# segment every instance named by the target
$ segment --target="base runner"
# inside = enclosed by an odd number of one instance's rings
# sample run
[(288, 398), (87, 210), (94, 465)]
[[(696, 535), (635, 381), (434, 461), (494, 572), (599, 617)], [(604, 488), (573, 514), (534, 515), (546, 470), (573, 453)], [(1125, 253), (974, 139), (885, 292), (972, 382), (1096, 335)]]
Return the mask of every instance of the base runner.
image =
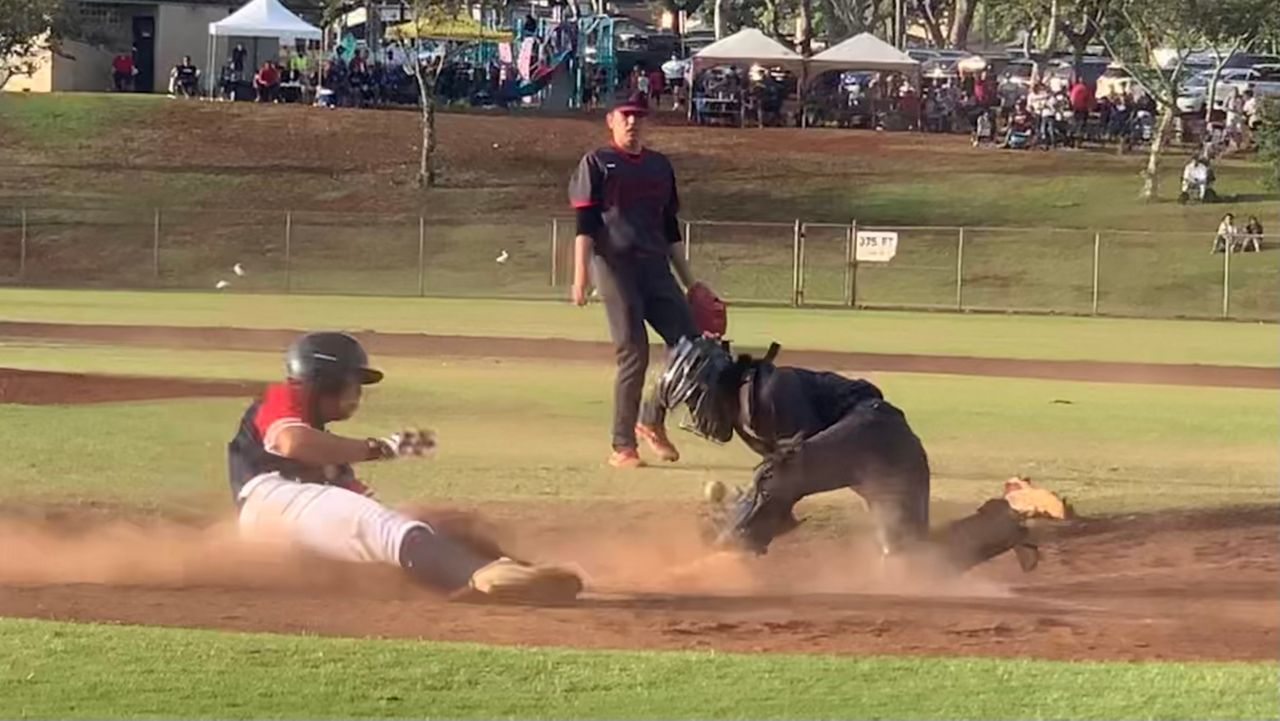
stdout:
[(693, 432), (723, 444), (736, 435), (763, 458), (749, 489), (729, 498), (722, 487), (709, 487), (714, 542), (763, 554), (773, 539), (799, 526), (792, 508), (806, 496), (850, 487), (865, 500), (871, 512), (882, 552), (888, 556), (926, 550), (942, 553), (956, 568), (965, 569), (1013, 549), (1025, 571), (1038, 563), (1038, 551), (1023, 520), (1038, 515), (1065, 517), (1066, 507), (1052, 494), (1018, 479), (1004, 497), (986, 502), (975, 514), (955, 522), (936, 537), (929, 536), (930, 469), (924, 446), (909, 426), (903, 412), (885, 400), (880, 390), (866, 380), (852, 380), (836, 374), (775, 365), (776, 343), (763, 359), (731, 355), (727, 343), (704, 338), (681, 341), (673, 350), (658, 385), (658, 396), (667, 408), (687, 407)]
[(583, 587), (578, 575), (563, 568), (527, 564), (484, 549), (382, 505), (354, 473), (352, 464), (428, 455), (436, 447), (433, 435), (411, 428), (383, 438), (355, 439), (326, 431), (327, 424), (351, 418), (359, 406), (363, 386), (380, 382), (384, 374), (369, 366), (367, 355), (356, 339), (343, 333), (312, 333), (299, 338), (287, 351), (287, 381), (268, 386), (260, 400), (250, 405), (228, 449), (230, 480), (242, 535), (249, 539), (284, 541), (304, 551), (334, 560), (396, 565), (426, 587), (458, 598), (473, 597), (519, 602), (552, 603), (573, 600)]

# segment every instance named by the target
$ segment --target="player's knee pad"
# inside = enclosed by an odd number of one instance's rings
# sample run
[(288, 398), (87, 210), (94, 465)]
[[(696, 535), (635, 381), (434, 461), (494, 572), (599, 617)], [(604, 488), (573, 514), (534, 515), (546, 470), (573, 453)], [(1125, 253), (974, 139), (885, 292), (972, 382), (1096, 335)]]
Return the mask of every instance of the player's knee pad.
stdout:
[(956, 569), (962, 571), (998, 556), (1010, 550), (1027, 549), (1019, 554), (1019, 560), (1025, 570), (1034, 567), (1035, 548), (1019, 514), (1003, 499), (992, 499), (983, 504), (976, 513), (954, 522), (943, 531), (937, 539), (943, 554)]
[(409, 530), (402, 541), (399, 556), (400, 565), (417, 581), (439, 591), (450, 592), (466, 587), (476, 571), (492, 562), (495, 558), (486, 556), (462, 543), (440, 534), (425, 525), (420, 525)]

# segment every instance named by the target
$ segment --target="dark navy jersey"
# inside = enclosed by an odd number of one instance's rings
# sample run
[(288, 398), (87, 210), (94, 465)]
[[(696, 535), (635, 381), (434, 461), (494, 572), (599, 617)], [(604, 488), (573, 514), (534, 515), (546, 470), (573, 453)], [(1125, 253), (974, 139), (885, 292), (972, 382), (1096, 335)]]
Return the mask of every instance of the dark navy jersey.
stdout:
[(600, 208), (603, 226), (594, 239), (595, 253), (615, 257), (631, 254), (665, 256), (669, 253), (670, 244), (679, 240), (679, 236), (670, 231), (679, 210), (679, 203), (674, 170), (664, 154), (645, 149), (638, 154), (632, 154), (614, 147), (605, 147), (589, 153), (583, 157), (569, 183), (569, 199), (575, 209)]
[(740, 390), (740, 416), (735, 427), (740, 437), (754, 450), (762, 455), (769, 455), (777, 451), (779, 442), (795, 438), (799, 440), (810, 438), (836, 423), (864, 400), (883, 400), (883, 394), (876, 386), (862, 379), (850, 379), (835, 373), (814, 371), (791, 367), (776, 367), (769, 363), (758, 363), (749, 371)]
[(275, 472), (285, 478), (301, 482), (339, 485), (349, 488), (356, 480), (350, 464), (338, 466), (311, 464), (277, 455), (277, 441), (280, 433), (287, 428), (301, 426), (324, 430), (324, 424), (319, 422), (315, 416), (313, 405), (305, 387), (298, 383), (286, 382), (268, 386), (260, 399), (251, 404), (243, 416), (236, 434), (228, 445), (229, 473), (233, 497), (239, 502), (240, 492), (248, 481), (259, 475)]

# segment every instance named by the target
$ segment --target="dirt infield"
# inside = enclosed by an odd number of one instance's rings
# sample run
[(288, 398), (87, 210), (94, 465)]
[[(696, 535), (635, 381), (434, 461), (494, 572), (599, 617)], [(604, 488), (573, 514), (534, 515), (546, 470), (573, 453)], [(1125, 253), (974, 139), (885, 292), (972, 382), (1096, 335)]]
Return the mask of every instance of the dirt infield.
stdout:
[[(1273, 389), (1280, 388), (1280, 369), (1259, 367), (984, 358), (973, 357), (813, 351), (786, 348), (782, 362), (798, 365), (854, 371), (909, 372), (1125, 383), (1140, 383)], [(293, 330), (107, 325), (88, 325), (0, 322), (0, 337), (71, 341), (83, 341), (165, 347), (271, 351), (283, 350), (299, 333)], [(614, 353), (607, 343), (554, 339), (508, 338), (365, 332), (356, 334), (372, 353), (385, 355), (499, 357), (612, 362)]]
[(0, 367), (0, 404), (44, 405), (61, 404), (82, 404), (198, 397), (251, 397), (260, 390), (261, 384), (236, 381), (209, 381), (146, 377), (93, 375), (20, 370)]
[(671, 508), (632, 508), (627, 516), (571, 504), (513, 505), (489, 510), (502, 526), (514, 531), (524, 554), (578, 560), (593, 584), (591, 594), (575, 608), (533, 608), (466, 605), (441, 602), (410, 586), (393, 570), (365, 570), (255, 555), (233, 541), (227, 525), (126, 516), (117, 509), (30, 509), (0, 513), (0, 540), (9, 551), (0, 560), (0, 615), (58, 619), (328, 635), (392, 637), (592, 648), (703, 649), (750, 652), (1018, 656), (1067, 659), (1202, 659), (1273, 660), (1280, 637), (1280, 547), (1276, 544), (1280, 511), (1269, 509), (1077, 522), (1044, 546), (1045, 558), (1037, 572), (1022, 575), (1012, 557), (998, 558), (959, 580), (904, 576), (866, 561), (859, 548), (801, 534), (779, 540), (766, 558), (745, 560), (722, 557), (691, 566), (690, 529), (665, 519), (686, 515)]

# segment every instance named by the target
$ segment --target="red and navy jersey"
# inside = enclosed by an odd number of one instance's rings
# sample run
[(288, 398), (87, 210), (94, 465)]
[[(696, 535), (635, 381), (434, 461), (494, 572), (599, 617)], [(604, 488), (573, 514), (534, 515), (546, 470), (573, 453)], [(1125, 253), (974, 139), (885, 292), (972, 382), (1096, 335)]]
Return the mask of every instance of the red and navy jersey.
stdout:
[(281, 432), (290, 427), (301, 426), (324, 430), (324, 425), (315, 417), (314, 404), (304, 385), (292, 382), (268, 385), (260, 399), (251, 404), (243, 416), (237, 433), (228, 445), (229, 473), (233, 496), (238, 502), (240, 491), (249, 480), (259, 475), (275, 472), (286, 478), (301, 482), (329, 484), (351, 487), (356, 481), (351, 465), (329, 466), (306, 463), (278, 455), (277, 441)]
[(680, 239), (670, 233), (670, 226), (680, 208), (674, 170), (664, 154), (645, 149), (638, 154), (632, 154), (614, 147), (605, 147), (584, 155), (569, 184), (569, 200), (575, 209), (600, 208), (604, 225), (594, 239), (596, 252), (601, 255), (614, 256), (633, 254), (667, 256), (671, 243)]

